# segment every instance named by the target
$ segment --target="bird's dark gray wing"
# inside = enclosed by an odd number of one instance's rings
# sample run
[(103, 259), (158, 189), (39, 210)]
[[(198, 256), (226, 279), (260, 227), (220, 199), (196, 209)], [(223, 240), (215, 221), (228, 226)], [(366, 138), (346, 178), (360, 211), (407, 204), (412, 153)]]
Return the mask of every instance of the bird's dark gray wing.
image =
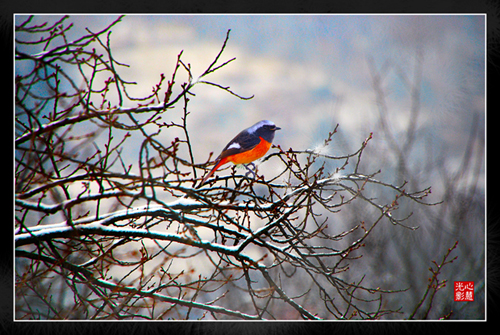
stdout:
[(222, 151), (217, 160), (219, 160), (223, 158), (250, 150), (256, 147), (260, 143), (261, 139), (257, 136), (250, 133), (246, 131), (243, 131), (230, 141)]

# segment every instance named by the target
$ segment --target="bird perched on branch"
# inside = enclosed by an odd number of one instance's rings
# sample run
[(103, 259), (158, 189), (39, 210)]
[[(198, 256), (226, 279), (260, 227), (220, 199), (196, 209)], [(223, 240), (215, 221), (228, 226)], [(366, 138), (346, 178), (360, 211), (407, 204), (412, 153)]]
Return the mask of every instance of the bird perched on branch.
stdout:
[(272, 122), (267, 120), (263, 120), (242, 131), (231, 140), (225, 147), (215, 161), (215, 165), (212, 169), (202, 180), (198, 187), (201, 187), (214, 173), (219, 167), (229, 162), (236, 164), (250, 164), (254, 161), (264, 156), (270, 148), (275, 135), (275, 131), (281, 129)]

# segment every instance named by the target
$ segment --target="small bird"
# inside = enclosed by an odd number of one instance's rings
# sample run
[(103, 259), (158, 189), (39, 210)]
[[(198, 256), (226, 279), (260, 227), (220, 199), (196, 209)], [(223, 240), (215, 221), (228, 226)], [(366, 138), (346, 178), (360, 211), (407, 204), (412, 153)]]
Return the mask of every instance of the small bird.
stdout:
[(214, 173), (219, 167), (229, 162), (233, 162), (235, 164), (249, 164), (265, 155), (270, 148), (275, 135), (275, 131), (281, 129), (272, 122), (267, 120), (263, 120), (242, 131), (231, 140), (222, 151), (215, 161), (215, 165), (209, 173), (202, 180), (198, 187), (201, 187)]

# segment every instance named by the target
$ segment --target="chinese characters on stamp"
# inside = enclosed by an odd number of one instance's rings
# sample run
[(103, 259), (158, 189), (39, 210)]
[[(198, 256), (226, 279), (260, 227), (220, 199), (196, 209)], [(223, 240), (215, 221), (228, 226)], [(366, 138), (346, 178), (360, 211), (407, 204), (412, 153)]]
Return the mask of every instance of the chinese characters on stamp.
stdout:
[(454, 284), (454, 301), (474, 301), (474, 282), (472, 281), (455, 281)]

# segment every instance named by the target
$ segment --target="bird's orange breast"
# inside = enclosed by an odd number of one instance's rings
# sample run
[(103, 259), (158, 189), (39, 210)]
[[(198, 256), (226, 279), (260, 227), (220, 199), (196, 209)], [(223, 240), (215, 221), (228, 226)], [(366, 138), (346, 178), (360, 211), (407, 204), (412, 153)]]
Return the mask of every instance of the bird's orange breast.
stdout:
[(267, 153), (271, 146), (271, 143), (268, 142), (261, 137), (260, 136), (261, 142), (257, 146), (252, 149), (245, 152), (240, 153), (226, 157), (226, 160), (234, 163), (235, 164), (247, 164), (252, 162), (262, 157)]

